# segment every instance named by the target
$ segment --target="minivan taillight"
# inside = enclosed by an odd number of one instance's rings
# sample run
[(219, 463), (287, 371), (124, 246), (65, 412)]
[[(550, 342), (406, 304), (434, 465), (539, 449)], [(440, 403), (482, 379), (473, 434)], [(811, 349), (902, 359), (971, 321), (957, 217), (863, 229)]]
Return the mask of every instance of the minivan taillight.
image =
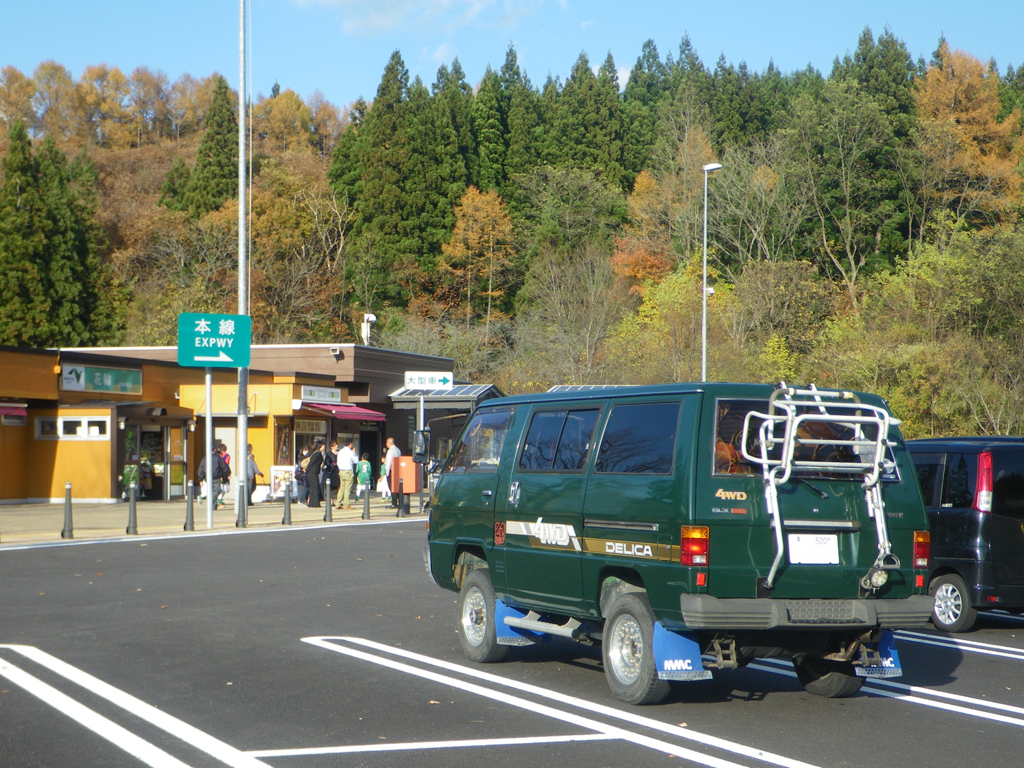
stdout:
[(986, 451), (978, 454), (978, 469), (973, 509), (982, 512), (991, 512), (993, 496), (993, 468), (991, 452)]
[(680, 563), (684, 566), (707, 566), (709, 549), (709, 528), (698, 526), (682, 526), (681, 531), (681, 544)]
[(914, 531), (913, 548), (914, 568), (927, 568), (930, 556), (930, 532), (926, 531)]

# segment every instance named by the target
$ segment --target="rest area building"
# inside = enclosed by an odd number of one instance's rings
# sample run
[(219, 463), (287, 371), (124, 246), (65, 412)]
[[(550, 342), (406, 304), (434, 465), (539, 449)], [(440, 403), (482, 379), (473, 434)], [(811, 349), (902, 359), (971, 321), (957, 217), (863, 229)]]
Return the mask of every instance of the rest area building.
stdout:
[[(140, 501), (184, 498), (191, 480), (198, 486), (197, 470), (205, 444), (206, 395), (204, 369), (178, 366), (176, 347), (141, 347), (48, 349), (0, 347), (0, 504), (63, 501), (67, 482), (76, 501), (120, 502), (134, 481)], [(358, 451), (368, 453), (376, 474), (386, 437), (394, 437), (402, 452), (410, 451), (416, 412), (396, 409), (389, 395), (403, 387), (405, 371), (452, 371), (452, 359), (349, 344), (308, 344), (300, 345), (252, 345), (247, 393), (248, 435), (257, 463), (269, 482), (272, 467), (294, 467), (297, 450), (317, 440), (353, 438)], [(238, 409), (237, 370), (212, 369), (213, 442), (228, 445), (233, 472), (246, 459), (235, 456)]]

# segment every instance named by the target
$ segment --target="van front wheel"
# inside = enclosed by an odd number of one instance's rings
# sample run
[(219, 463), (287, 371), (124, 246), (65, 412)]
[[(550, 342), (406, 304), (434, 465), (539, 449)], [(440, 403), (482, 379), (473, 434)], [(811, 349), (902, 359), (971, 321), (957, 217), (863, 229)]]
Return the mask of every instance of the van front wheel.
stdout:
[(507, 654), (509, 647), (497, 644), (496, 631), (494, 623), (496, 598), (487, 569), (474, 569), (467, 575), (462, 585), (459, 598), (458, 631), (459, 642), (466, 657), (473, 661), (481, 663), (490, 663), (501, 661)]
[(853, 664), (849, 662), (842, 662), (810, 657), (806, 657), (799, 662), (794, 660), (794, 667), (798, 678), (805, 690), (812, 694), (828, 698), (843, 698), (852, 696), (858, 692), (863, 684), (864, 678), (857, 676)]
[(605, 622), (602, 641), (602, 653), (605, 673), (608, 684), (616, 698), (627, 703), (637, 705), (656, 703), (664, 698), (669, 691), (668, 682), (658, 679), (653, 650), (654, 617), (645, 594), (641, 592), (630, 592), (618, 596), (611, 605)]

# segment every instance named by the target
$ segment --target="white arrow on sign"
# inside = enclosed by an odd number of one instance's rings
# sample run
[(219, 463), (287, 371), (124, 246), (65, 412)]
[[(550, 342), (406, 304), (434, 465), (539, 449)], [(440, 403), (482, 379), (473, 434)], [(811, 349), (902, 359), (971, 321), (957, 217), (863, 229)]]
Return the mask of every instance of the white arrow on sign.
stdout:
[(225, 352), (221, 351), (218, 356), (197, 356), (193, 358), (197, 362), (232, 362), (233, 358), (227, 355)]

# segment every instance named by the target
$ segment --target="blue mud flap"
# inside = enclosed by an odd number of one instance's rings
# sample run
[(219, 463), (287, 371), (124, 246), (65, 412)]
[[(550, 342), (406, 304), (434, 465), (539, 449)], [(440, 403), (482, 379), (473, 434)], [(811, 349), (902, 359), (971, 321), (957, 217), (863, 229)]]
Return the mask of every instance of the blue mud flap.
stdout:
[(495, 620), (496, 640), (499, 645), (520, 646), (532, 645), (536, 643), (550, 641), (550, 636), (545, 634), (508, 626), (504, 623), (505, 617), (522, 618), (526, 617), (526, 613), (505, 604), (500, 599), (496, 599), (495, 606)]
[(870, 666), (855, 666), (855, 672), (857, 676), (872, 678), (885, 678), (902, 676), (902, 670), (893, 632), (888, 630), (883, 630), (881, 640), (869, 647), (876, 652), (879, 658), (879, 664)]
[(661, 623), (656, 621), (654, 625), (653, 648), (658, 678), (663, 680), (686, 681), (712, 679), (712, 672), (704, 670), (699, 645), (691, 633), (683, 633), (671, 632), (663, 627)]

